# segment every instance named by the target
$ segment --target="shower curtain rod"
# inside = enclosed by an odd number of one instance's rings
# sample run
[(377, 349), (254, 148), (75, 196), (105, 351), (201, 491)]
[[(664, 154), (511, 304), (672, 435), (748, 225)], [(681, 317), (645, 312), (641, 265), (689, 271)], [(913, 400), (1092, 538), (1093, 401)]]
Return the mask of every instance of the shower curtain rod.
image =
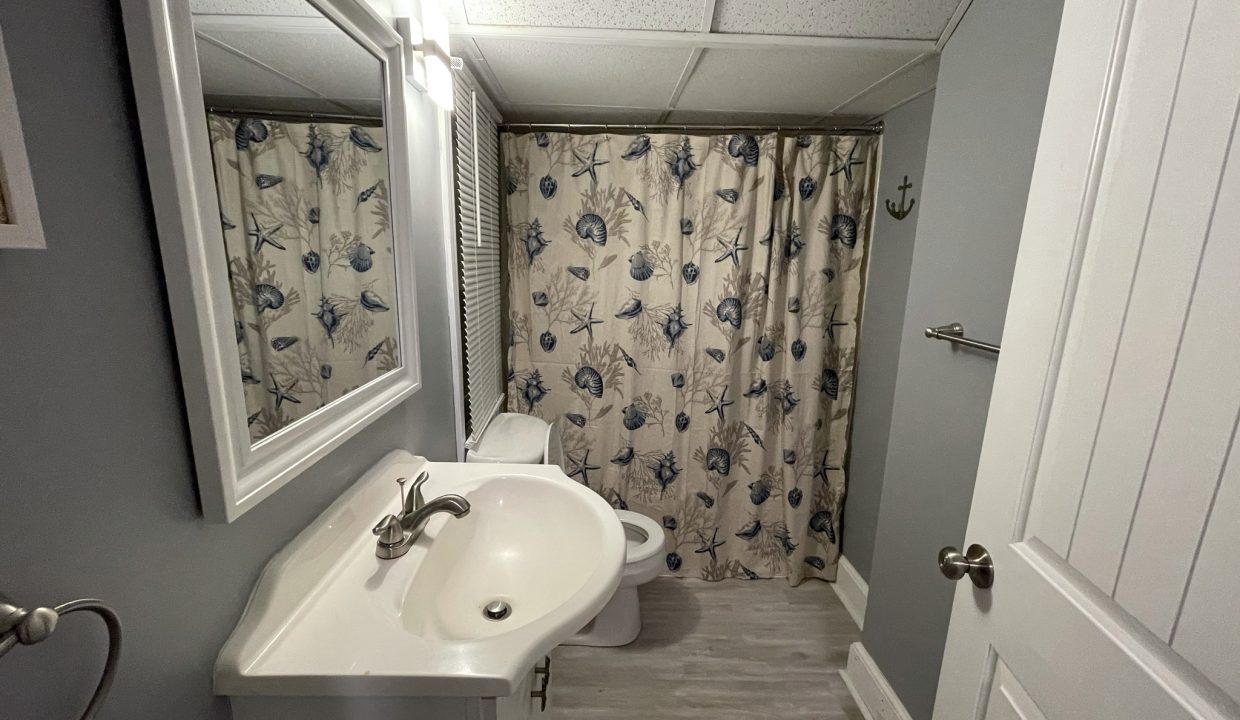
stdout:
[(503, 123), (499, 126), (501, 130), (513, 130), (521, 128), (532, 131), (536, 129), (581, 130), (679, 130), (687, 132), (696, 131), (730, 131), (745, 130), (787, 132), (827, 132), (881, 135), (884, 130), (884, 123), (880, 121), (873, 124), (865, 125), (806, 126), (701, 124), (616, 124), (566, 123)]
[(283, 111), (275, 111), (241, 108), (207, 106), (207, 111), (211, 113), (248, 116), (260, 116), (274, 118), (287, 118), (303, 120), (338, 120), (359, 123), (371, 123), (382, 126), (383, 122), (383, 117), (337, 113)]

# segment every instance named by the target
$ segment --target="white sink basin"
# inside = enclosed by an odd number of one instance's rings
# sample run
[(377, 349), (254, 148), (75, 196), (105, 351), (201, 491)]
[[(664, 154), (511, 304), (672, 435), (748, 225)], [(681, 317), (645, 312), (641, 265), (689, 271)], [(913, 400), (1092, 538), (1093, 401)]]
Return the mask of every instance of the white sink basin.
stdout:
[[(440, 640), (467, 641), (505, 634), (543, 618), (563, 612), (595, 575), (607, 554), (599, 551), (607, 543), (606, 531), (614, 525), (614, 512), (602, 502), (575, 492), (565, 492), (567, 479), (520, 473), (487, 476), (452, 488), (471, 503), (471, 513), (462, 519), (442, 521), (433, 540), (433, 548), (418, 565), (409, 584), (401, 615), (404, 626), (411, 634)], [(511, 607), (511, 615), (502, 621), (488, 620), (481, 611), (486, 603), (499, 599)], [(592, 509), (602, 504), (606, 527)]]
[[(432, 463), (399, 450), (386, 457), (272, 559), (260, 578), (244, 614), (219, 656), (214, 675), (218, 695), (308, 695), (505, 697), (515, 692), (533, 665), (552, 648), (584, 626), (607, 603), (618, 586), (624, 565), (625, 537), (615, 512), (595, 493), (566, 477), (556, 466)], [(377, 559), (371, 527), (386, 514), (400, 511), (396, 477), (414, 477), (424, 468), (431, 474), (423, 493), (428, 500), (448, 492), (463, 495), (471, 504), (471, 513), (459, 519), (443, 513), (432, 517), (419, 541), (402, 557), (392, 560)], [(509, 604), (512, 613), (498, 621), (486, 618), (482, 609), (495, 599)]]

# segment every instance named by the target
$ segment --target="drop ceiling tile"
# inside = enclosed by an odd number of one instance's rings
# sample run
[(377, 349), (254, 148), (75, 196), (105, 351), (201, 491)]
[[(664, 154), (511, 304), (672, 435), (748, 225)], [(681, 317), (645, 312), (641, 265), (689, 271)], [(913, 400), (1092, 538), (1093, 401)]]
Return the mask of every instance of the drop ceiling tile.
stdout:
[(938, 39), (961, 0), (835, 0), (816, 2), (801, 0), (717, 0), (713, 28), (716, 32), (875, 38)]
[(218, 95), (206, 94), (204, 99), (207, 106), (224, 109), (258, 110), (294, 114), (342, 114), (376, 118), (382, 115), (382, 102), (378, 100), (360, 99), (349, 99), (342, 101), (328, 101), (318, 97), (299, 97), (262, 95), (258, 96), (246, 95)]
[(746, 49), (709, 49), (705, 50), (677, 105), (678, 110), (730, 110), (737, 111), (828, 115), (837, 107), (917, 56), (912, 50), (846, 48)]
[(238, 56), (199, 38), (196, 44), (202, 84), (204, 94), (210, 96), (302, 97), (311, 96), (310, 92), (285, 78), (256, 66)]
[(674, 89), (691, 51), (687, 49), (543, 42), (502, 38), (476, 38), (477, 46), (508, 99), (523, 104), (581, 105), (617, 107), (665, 107)]
[(266, 15), (278, 16), (322, 17), (322, 13), (305, 0), (190, 0), (189, 5), (193, 14)]
[(869, 118), (849, 115), (835, 115), (831, 116), (792, 114), (746, 113), (727, 111), (695, 111), (675, 110), (670, 113), (664, 122), (669, 125), (724, 125), (774, 128), (817, 127), (840, 125), (861, 125)]
[(664, 110), (626, 107), (601, 107), (553, 105), (542, 106), (530, 105), (512, 105), (502, 109), (504, 121), (511, 123), (565, 123), (588, 124), (649, 124), (657, 122)]
[(877, 87), (867, 92), (841, 108), (841, 112), (868, 117), (874, 117), (885, 113), (908, 100), (929, 90), (936, 85), (939, 66), (939, 57), (936, 53), (914, 66), (887, 80)]
[(465, 8), (464, 0), (440, 0), (440, 8), (449, 23), (468, 23), (468, 18)]
[[(329, 98), (378, 98), (382, 91), (382, 67), (379, 60), (341, 31), (307, 33), (287, 32), (215, 31), (209, 35), (296, 80)], [(220, 78), (222, 82), (244, 84), (246, 78), (233, 75)], [(268, 72), (256, 66), (250, 66), (250, 72)], [(226, 89), (219, 94), (234, 94)]]
[(525, 123), (620, 124), (651, 125), (717, 125), (787, 127), (860, 124), (869, 118), (854, 116), (832, 116), (760, 113), (744, 113), (729, 111), (696, 111), (672, 110), (664, 120), (665, 110), (654, 108), (602, 107), (561, 105), (517, 105), (505, 105), (501, 110), (504, 122), (519, 125)]
[(694, 31), (702, 30), (704, 7), (702, 0), (630, 0), (622, 3), (611, 0), (464, 0), (468, 23), (481, 24), (556, 27), (607, 28), (654, 30)]
[(665, 122), (670, 125), (682, 124), (693, 125), (726, 125), (749, 126), (800, 126), (813, 124), (821, 115), (789, 114), (781, 114), (762, 112), (746, 112), (678, 109), (670, 112)]

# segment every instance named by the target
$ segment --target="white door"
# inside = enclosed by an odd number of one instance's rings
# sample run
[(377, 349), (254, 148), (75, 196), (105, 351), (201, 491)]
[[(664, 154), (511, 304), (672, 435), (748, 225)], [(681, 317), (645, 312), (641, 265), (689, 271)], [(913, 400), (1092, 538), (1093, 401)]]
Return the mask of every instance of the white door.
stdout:
[(993, 587), (978, 590), (966, 576), (957, 586), (934, 718), (940, 720), (995, 718), (1119, 720), (1240, 717), (1240, 446), (1232, 453), (1240, 407), (1240, 142), (1234, 142), (1240, 95), (1240, 3), (1235, 0), (1068, 0), (1065, 8), (966, 539), (990, 550), (994, 571)]

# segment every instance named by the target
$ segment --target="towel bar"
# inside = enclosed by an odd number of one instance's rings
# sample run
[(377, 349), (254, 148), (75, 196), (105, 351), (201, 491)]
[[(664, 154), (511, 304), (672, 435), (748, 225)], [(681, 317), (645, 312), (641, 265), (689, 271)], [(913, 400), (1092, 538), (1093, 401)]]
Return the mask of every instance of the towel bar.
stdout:
[(1000, 346), (964, 337), (964, 327), (961, 323), (955, 322), (949, 324), (925, 328), (925, 334), (927, 338), (940, 340), (997, 354), (1000, 352)]

